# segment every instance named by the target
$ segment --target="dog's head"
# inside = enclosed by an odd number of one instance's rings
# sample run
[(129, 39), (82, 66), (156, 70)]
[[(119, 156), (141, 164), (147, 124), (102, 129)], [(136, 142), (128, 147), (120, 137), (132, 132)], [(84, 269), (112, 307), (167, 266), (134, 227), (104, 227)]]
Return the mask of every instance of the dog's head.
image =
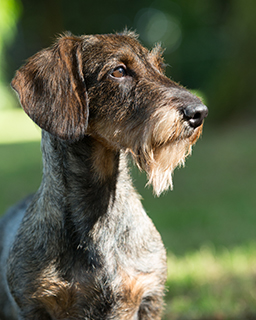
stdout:
[(37, 53), (18, 71), (12, 82), (13, 88), (18, 92), (21, 104), (27, 114), (43, 129), (64, 140), (79, 140), (88, 134), (102, 141), (111, 149), (122, 149), (130, 151), (139, 167), (146, 171), (156, 193), (159, 194), (172, 184), (172, 173), (176, 166), (182, 163), (201, 133), (203, 121), (209, 111), (197, 97), (165, 76), (162, 55), (162, 50), (158, 45), (150, 52), (140, 44), (133, 33), (126, 32), (121, 34), (86, 36), (76, 37), (69, 35), (64, 35), (51, 47)]

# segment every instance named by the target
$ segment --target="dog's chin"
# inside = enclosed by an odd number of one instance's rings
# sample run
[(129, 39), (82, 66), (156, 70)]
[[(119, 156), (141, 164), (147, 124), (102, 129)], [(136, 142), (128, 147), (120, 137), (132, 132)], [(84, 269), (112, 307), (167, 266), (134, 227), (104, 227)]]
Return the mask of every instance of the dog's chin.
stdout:
[(185, 161), (186, 157), (190, 155), (192, 151), (192, 147), (199, 137), (202, 131), (201, 127), (193, 131), (193, 135), (188, 135), (184, 134), (182, 138), (180, 135), (179, 139), (170, 140), (165, 143), (159, 143), (157, 147), (151, 149), (151, 151), (146, 152), (142, 152), (137, 156), (134, 157), (136, 163), (139, 168), (144, 170), (147, 174), (148, 180), (147, 185), (152, 185), (154, 194), (159, 196), (165, 191), (169, 189), (173, 189), (173, 183), (172, 178), (175, 168), (185, 165)]

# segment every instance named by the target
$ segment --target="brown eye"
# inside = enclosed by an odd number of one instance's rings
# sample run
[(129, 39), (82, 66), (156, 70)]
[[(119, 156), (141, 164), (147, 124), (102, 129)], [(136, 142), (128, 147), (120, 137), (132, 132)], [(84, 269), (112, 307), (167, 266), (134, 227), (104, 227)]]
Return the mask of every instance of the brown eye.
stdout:
[(120, 66), (116, 68), (115, 68), (111, 75), (112, 77), (117, 78), (122, 78), (126, 76), (127, 74), (125, 67), (121, 66)]

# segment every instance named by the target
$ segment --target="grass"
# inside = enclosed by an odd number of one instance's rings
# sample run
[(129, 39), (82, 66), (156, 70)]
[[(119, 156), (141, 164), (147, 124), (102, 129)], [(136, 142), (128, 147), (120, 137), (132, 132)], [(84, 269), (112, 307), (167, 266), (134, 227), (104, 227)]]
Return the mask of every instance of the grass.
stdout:
[(182, 258), (169, 254), (168, 261), (168, 266), (169, 272), (167, 284), (169, 288), (166, 303), (166, 319), (214, 319), (219, 320), (238, 319), (242, 320), (249, 319), (256, 319), (256, 293), (255, 289), (256, 271), (256, 244), (237, 247), (229, 250), (225, 249), (217, 251), (209, 246), (203, 247), (199, 250), (192, 253), (185, 254)]
[[(233, 125), (209, 128), (206, 123), (203, 139), (198, 142), (194, 149), (192, 157), (188, 159), (185, 168), (177, 170), (174, 175), (174, 190), (158, 198), (153, 198), (151, 188), (144, 188), (146, 181), (145, 175), (138, 172), (136, 168), (132, 169), (135, 185), (142, 195), (145, 208), (160, 232), (168, 251), (168, 273), (165, 320), (256, 320), (256, 204), (255, 189), (256, 173), (255, 123), (245, 125)], [(0, 208), (1, 212), (22, 197), (38, 188), (41, 178), (41, 161), (39, 132), (21, 111), (0, 112)]]

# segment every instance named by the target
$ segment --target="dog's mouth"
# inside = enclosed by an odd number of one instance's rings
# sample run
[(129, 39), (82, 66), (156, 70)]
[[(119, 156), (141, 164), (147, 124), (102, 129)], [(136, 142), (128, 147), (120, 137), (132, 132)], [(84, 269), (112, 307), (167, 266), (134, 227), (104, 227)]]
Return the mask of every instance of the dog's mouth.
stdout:
[(203, 124), (199, 127), (195, 128), (190, 127), (186, 122), (184, 122), (183, 127), (179, 130), (173, 132), (163, 140), (157, 140), (152, 143), (153, 147), (153, 149), (157, 149), (160, 148), (165, 145), (176, 143), (178, 143), (183, 140), (188, 139), (192, 145), (197, 141), (200, 136), (202, 132)]

